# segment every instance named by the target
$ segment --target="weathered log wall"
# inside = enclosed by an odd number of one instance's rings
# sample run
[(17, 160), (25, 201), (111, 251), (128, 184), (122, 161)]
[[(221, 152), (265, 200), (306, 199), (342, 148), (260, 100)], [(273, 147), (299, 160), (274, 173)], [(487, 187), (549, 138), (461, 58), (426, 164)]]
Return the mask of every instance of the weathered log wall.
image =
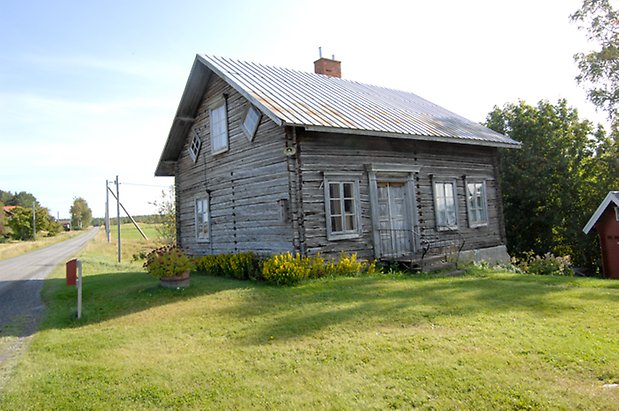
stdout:
[[(247, 100), (217, 76), (212, 76), (192, 129), (201, 136), (202, 146), (196, 163), (189, 157), (188, 149), (192, 137), (190, 133), (176, 165), (176, 178), (178, 229), (180, 244), (188, 253), (196, 255), (227, 252), (256, 251), (260, 253), (271, 253), (292, 250), (293, 233), (289, 221), (283, 221), (277, 201), (289, 198), (289, 183), (286, 158), (284, 154), (285, 140), (284, 130), (264, 115), (254, 138), (251, 143), (240, 127), (248, 104)], [(213, 155), (211, 151), (209, 113), (209, 105), (226, 94), (227, 102), (229, 151)], [(195, 199), (207, 196), (210, 200), (211, 242), (197, 241), (195, 222)]]
[[(490, 247), (502, 244), (501, 206), (497, 183), (496, 162), (497, 152), (495, 148), (469, 145), (438, 143), (399, 139), (307, 132), (300, 134), (300, 152), (305, 230), (305, 248), (310, 253), (337, 254), (342, 251), (356, 252), (365, 259), (374, 257), (368, 175), (365, 167), (369, 164), (389, 164), (414, 167), (419, 166), (420, 170), (415, 176), (415, 187), (416, 215), (422, 239), (433, 240), (454, 236), (436, 230), (431, 176), (454, 179), (457, 187), (458, 231), (465, 240), (464, 250)], [(326, 230), (323, 177), (324, 172), (351, 172), (360, 175), (360, 195), (362, 214), (362, 237), (355, 239), (328, 241)], [(486, 185), (489, 222), (485, 227), (469, 228), (465, 193), (464, 176), (485, 179)]]

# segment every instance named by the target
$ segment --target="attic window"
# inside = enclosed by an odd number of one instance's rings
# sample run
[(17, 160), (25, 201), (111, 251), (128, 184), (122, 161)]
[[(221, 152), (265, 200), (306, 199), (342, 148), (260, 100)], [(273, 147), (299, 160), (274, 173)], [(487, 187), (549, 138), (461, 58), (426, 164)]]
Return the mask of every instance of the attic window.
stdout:
[(247, 110), (242, 124), (242, 128), (247, 137), (250, 142), (252, 141), (255, 135), (261, 119), (261, 112), (256, 108), (250, 104)]
[(619, 222), (619, 205), (618, 207), (614, 207), (616, 220), (617, 221)]
[(193, 137), (191, 143), (189, 147), (189, 154), (194, 163), (196, 162), (200, 151), (201, 145), (201, 140), (198, 134), (194, 132)]
[(211, 150), (214, 155), (228, 150), (228, 136), (227, 113), (226, 100), (222, 99), (215, 102), (210, 108), (210, 124), (211, 146)]

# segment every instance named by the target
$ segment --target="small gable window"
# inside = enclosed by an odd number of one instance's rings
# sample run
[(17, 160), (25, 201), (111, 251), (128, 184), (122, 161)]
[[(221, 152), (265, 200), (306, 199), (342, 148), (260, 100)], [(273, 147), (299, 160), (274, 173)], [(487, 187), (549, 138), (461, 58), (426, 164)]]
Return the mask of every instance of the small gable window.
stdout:
[(436, 226), (438, 230), (448, 230), (457, 229), (457, 214), (456, 191), (455, 179), (450, 181), (435, 181), (433, 185), (434, 193), (435, 216), (436, 220)]
[(196, 162), (200, 151), (202, 142), (198, 134), (194, 132), (193, 137), (191, 143), (189, 147), (189, 154), (194, 163)]
[(485, 181), (474, 181), (466, 180), (466, 186), (467, 206), (469, 225), (471, 227), (476, 227), (483, 226), (488, 224), (487, 202), (486, 193), (486, 186)]
[(211, 146), (211, 150), (214, 155), (228, 150), (228, 134), (227, 115), (226, 102), (224, 98), (213, 105), (210, 109), (210, 124)]
[(249, 105), (242, 123), (242, 128), (247, 137), (250, 142), (253, 140), (258, 128), (261, 118), (261, 114), (259, 110), (255, 107), (253, 105)]

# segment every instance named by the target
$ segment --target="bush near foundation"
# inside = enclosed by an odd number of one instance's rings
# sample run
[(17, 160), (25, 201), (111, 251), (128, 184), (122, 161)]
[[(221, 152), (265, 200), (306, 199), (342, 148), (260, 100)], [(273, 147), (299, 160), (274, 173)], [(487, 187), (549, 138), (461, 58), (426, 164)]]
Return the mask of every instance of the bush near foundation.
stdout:
[(273, 256), (262, 263), (262, 276), (264, 280), (271, 283), (281, 285), (292, 285), (304, 280), (312, 278), (319, 278), (329, 276), (354, 276), (363, 273), (374, 273), (378, 271), (374, 262), (370, 262), (363, 260), (358, 260), (356, 253), (348, 254), (342, 253), (337, 260), (332, 257), (328, 262), (319, 254), (311, 257), (303, 256), (296, 254), (295, 255), (289, 253), (278, 254)]
[(211, 255), (196, 257), (195, 260), (197, 270), (217, 276), (234, 278), (243, 280), (254, 279), (259, 279), (261, 275), (260, 270), (260, 263), (261, 259), (256, 253), (248, 252), (232, 253)]
[(308, 279), (315, 279), (330, 276), (353, 276), (363, 273), (373, 273), (378, 272), (375, 262), (369, 262), (365, 260), (359, 260), (356, 253), (351, 254), (341, 253), (338, 259), (332, 258), (327, 260), (319, 254), (312, 256), (303, 256), (299, 254), (285, 253), (276, 254), (262, 259), (258, 254), (250, 252), (235, 253), (231, 253), (202, 256), (194, 258), (197, 271), (208, 273), (212, 275), (247, 280), (263, 280), (272, 284), (281, 285), (293, 285)]
[(542, 256), (536, 255), (532, 252), (528, 252), (524, 257), (520, 259), (513, 258), (512, 263), (523, 271), (529, 274), (543, 275), (573, 276), (573, 270), (571, 269), (570, 256), (556, 256), (551, 253), (547, 253)]

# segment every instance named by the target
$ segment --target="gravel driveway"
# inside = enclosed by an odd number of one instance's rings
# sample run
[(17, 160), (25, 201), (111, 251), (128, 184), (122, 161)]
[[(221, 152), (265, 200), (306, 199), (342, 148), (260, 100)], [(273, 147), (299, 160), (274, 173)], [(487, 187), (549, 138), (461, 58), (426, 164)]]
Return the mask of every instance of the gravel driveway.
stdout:
[(2, 384), (2, 373), (3, 367), (6, 375), (6, 366), (24, 344), (26, 338), (33, 334), (36, 330), (45, 308), (41, 300), (41, 292), (44, 280), (54, 268), (60, 264), (64, 264), (67, 260), (75, 256), (80, 249), (97, 234), (99, 228), (93, 228), (87, 232), (71, 239), (13, 258), (0, 262), (0, 388)]

